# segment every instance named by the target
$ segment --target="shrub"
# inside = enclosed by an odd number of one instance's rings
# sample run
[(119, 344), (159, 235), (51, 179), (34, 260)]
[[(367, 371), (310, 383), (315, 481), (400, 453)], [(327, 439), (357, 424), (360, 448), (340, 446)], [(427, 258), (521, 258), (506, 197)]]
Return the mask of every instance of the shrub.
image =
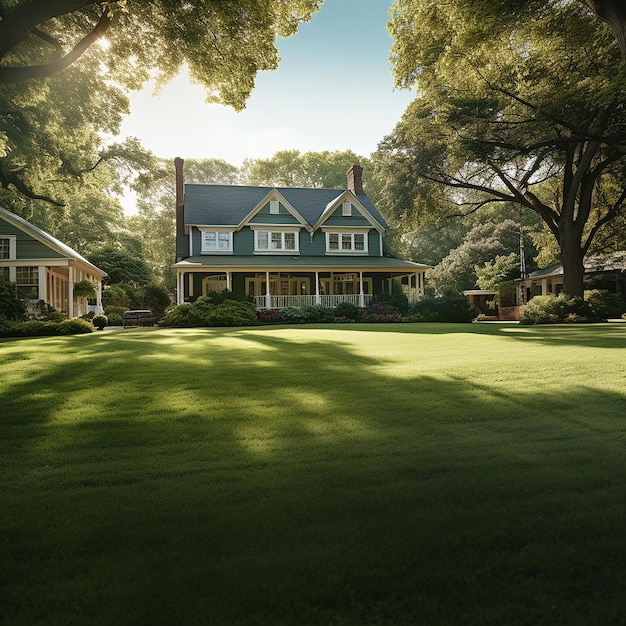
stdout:
[(398, 322), (402, 321), (402, 316), (399, 308), (385, 302), (377, 302), (360, 311), (358, 317), (359, 321), (368, 322)]
[(17, 292), (15, 283), (10, 282), (0, 275), (0, 318), (5, 317), (9, 319), (18, 320), (23, 319), (25, 312), (25, 307)]
[(84, 320), (76, 319), (58, 322), (35, 320), (29, 320), (24, 322), (8, 321), (0, 321), (0, 337), (25, 337), (48, 336), (88, 333), (93, 332), (93, 327)]
[(206, 325), (215, 326), (241, 326), (256, 325), (258, 321), (256, 310), (253, 303), (233, 300), (225, 300), (216, 306), (209, 318), (210, 323)]
[(245, 302), (252, 302), (253, 300), (250, 296), (233, 294), (233, 293), (226, 289), (220, 292), (215, 291), (209, 292), (200, 298), (205, 299), (213, 304), (218, 305), (227, 300)]
[(56, 310), (52, 309), (42, 318), (44, 321), (48, 321), (59, 322), (68, 321), (68, 316), (64, 313)]
[(175, 327), (188, 327), (196, 325), (192, 322), (194, 315), (193, 317), (192, 304), (185, 303), (174, 307), (166, 311), (165, 316), (160, 323), (162, 326)]
[(164, 318), (161, 322), (161, 326), (180, 327), (229, 326), (237, 326), (256, 325), (258, 321), (257, 314), (254, 305), (250, 302), (231, 300), (224, 300), (216, 305), (211, 302), (209, 295), (199, 297), (194, 303), (179, 305), (167, 311)]
[(122, 326), (123, 324), (123, 319), (121, 314), (117, 313), (111, 313), (107, 315), (108, 321), (108, 325), (111, 326)]
[(101, 330), (107, 325), (108, 325), (108, 319), (106, 315), (101, 314), (97, 314), (92, 318), (92, 322), (93, 326)]
[(110, 305), (105, 307), (104, 308), (104, 313), (106, 316), (115, 315), (117, 315), (116, 314), (121, 316), (124, 311), (128, 308), (121, 306)]
[(303, 316), (302, 309), (298, 307), (286, 307), (280, 310), (280, 321), (287, 323), (302, 323), (305, 321)]
[(382, 293), (373, 297), (372, 304), (385, 303), (397, 308), (400, 312), (405, 313), (409, 311), (409, 303), (407, 295), (403, 291), (401, 283), (396, 280), (392, 280), (392, 289), (391, 293)]
[(593, 290), (585, 291), (584, 297), (586, 301), (591, 308), (595, 317), (603, 319), (612, 318), (619, 318), (624, 311), (626, 307), (625, 303), (620, 294), (612, 293), (607, 290)]
[(125, 310), (130, 306), (131, 300), (130, 296), (121, 284), (113, 284), (106, 286), (103, 295), (103, 301), (106, 306), (116, 306), (121, 307)]
[(265, 323), (280, 322), (280, 309), (261, 309), (258, 313), (258, 318), (261, 323)]
[(412, 306), (409, 312), (409, 317), (410, 321), (427, 322), (469, 323), (477, 316), (479, 312), (469, 307), (469, 302), (466, 296), (449, 294), (447, 295), (423, 298)]
[(333, 322), (335, 315), (335, 310), (331, 307), (325, 307), (321, 305), (314, 305), (310, 306), (305, 306), (301, 308), (303, 321), (307, 323), (316, 323)]
[(86, 321), (78, 318), (67, 319), (58, 323), (58, 330), (60, 335), (81, 334), (89, 333), (93, 332), (93, 326)]
[(560, 323), (581, 323), (599, 320), (588, 303), (584, 302), (582, 298), (562, 293), (558, 295), (550, 294), (542, 296), (536, 296), (522, 307), (520, 323), (525, 325)]
[(343, 302), (336, 306), (334, 312), (335, 317), (348, 319), (352, 320), (356, 320), (358, 316), (359, 312), (359, 307), (351, 303), (347, 302)]

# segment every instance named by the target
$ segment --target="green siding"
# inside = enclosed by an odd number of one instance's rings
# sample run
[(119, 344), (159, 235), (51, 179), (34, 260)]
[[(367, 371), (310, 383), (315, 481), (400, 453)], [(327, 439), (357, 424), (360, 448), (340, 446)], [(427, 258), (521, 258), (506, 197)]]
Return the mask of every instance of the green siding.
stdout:
[(245, 227), (240, 231), (234, 233), (233, 249), (235, 255), (249, 255), (254, 253), (254, 232), (249, 228)]
[(36, 259), (59, 258), (66, 258), (66, 256), (61, 254), (27, 234), (17, 227), (5, 221), (0, 219), (0, 237), (3, 235), (16, 235), (16, 259)]
[(381, 256), (380, 241), (380, 236), (377, 230), (371, 230), (368, 235), (368, 256)]
[(350, 217), (345, 217), (341, 215), (341, 207), (338, 213), (336, 210), (328, 219), (324, 221), (323, 226), (357, 227), (370, 226), (372, 224), (359, 213)]
[(314, 234), (312, 243), (310, 236), (307, 236), (307, 245), (306, 252), (302, 252), (308, 256), (325, 256), (325, 250), (326, 246), (325, 237), (325, 233), (318, 230)]
[(300, 222), (279, 202), (279, 214), (270, 214), (270, 207), (269, 202), (250, 220), (250, 223), (287, 224), (299, 224)]

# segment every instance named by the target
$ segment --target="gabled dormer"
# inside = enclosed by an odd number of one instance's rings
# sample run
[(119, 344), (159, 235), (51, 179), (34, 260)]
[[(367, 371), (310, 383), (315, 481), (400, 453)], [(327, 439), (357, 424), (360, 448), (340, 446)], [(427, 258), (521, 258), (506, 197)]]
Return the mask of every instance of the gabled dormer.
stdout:
[(296, 255), (300, 253), (300, 230), (310, 231), (310, 225), (291, 203), (275, 187), (241, 220), (237, 227), (238, 231), (248, 227), (253, 233), (253, 254), (285, 254)]
[[(366, 256), (370, 255), (372, 247), (378, 248), (378, 255), (382, 250), (382, 235), (385, 231), (384, 227), (371, 213), (351, 190), (345, 190), (328, 203), (313, 228), (313, 232), (321, 231), (324, 235), (325, 255), (343, 255)], [(371, 247), (370, 242), (372, 237), (376, 237), (373, 241), (376, 245)]]

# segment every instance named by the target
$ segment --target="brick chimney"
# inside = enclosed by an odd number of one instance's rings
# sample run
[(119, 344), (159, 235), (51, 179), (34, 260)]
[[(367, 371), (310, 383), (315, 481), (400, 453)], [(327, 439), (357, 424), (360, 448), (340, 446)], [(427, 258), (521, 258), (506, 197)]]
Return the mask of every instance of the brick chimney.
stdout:
[(177, 156), (174, 160), (176, 179), (176, 205), (175, 209), (176, 225), (176, 252), (177, 260), (184, 256), (185, 242), (184, 207), (184, 185), (183, 168), (184, 160)]
[(362, 182), (362, 175), (363, 169), (359, 164), (354, 164), (347, 170), (347, 188), (351, 191), (357, 195), (363, 195), (364, 193)]

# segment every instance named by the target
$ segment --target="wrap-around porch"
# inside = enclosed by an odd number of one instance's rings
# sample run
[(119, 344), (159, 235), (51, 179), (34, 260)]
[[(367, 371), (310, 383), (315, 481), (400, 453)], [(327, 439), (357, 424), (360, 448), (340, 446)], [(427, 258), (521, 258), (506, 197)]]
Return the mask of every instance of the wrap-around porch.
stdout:
[(368, 259), (366, 264), (373, 265), (372, 260), (386, 267), (359, 267), (350, 259), (343, 260), (331, 268), (306, 267), (300, 258), (301, 267), (241, 267), (233, 267), (236, 263), (227, 268), (216, 267), (215, 258), (198, 257), (180, 262), (175, 265), (177, 276), (177, 303), (192, 302), (199, 296), (212, 292), (230, 291), (239, 296), (246, 295), (252, 299), (258, 309), (278, 309), (292, 306), (296, 307), (318, 305), (330, 307), (346, 302), (362, 307), (368, 306), (375, 295), (392, 292), (394, 280), (398, 282), (411, 302), (419, 300), (424, 294), (424, 272), (428, 266), (388, 258)]

